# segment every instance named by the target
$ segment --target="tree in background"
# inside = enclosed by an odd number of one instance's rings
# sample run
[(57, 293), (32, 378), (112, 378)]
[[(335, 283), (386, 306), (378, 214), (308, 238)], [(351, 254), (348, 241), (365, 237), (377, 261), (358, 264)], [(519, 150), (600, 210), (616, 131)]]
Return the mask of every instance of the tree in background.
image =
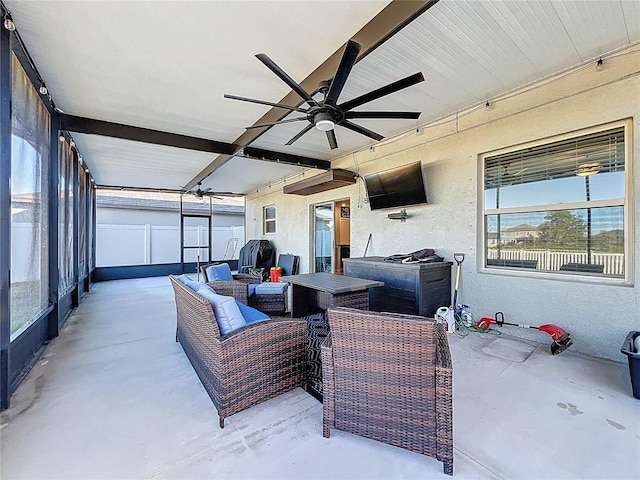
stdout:
[(539, 227), (540, 235), (537, 240), (540, 246), (552, 250), (584, 250), (586, 247), (586, 225), (584, 220), (568, 211), (555, 211), (547, 214), (544, 221)]

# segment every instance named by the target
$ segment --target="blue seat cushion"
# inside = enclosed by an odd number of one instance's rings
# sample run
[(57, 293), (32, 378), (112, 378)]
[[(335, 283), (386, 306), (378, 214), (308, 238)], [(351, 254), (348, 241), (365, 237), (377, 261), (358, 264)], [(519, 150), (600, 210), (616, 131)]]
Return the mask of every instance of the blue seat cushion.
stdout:
[(206, 286), (200, 289), (196, 292), (206, 298), (211, 304), (221, 335), (225, 335), (233, 331), (246, 325), (245, 320), (239, 308), (237, 303), (233, 297), (220, 295), (216, 294), (211, 287)]
[(249, 283), (248, 286), (248, 292), (249, 296), (251, 296), (255, 294), (256, 286), (260, 284), (254, 283)]
[(255, 288), (255, 293), (259, 295), (262, 294), (282, 294), (287, 291), (288, 284), (281, 282), (264, 282), (266, 283), (257, 284)]
[(229, 266), (227, 263), (220, 263), (222, 264), (211, 265), (205, 269), (208, 281), (227, 280), (234, 280)]
[(238, 307), (244, 318), (247, 325), (270, 319), (268, 315), (254, 308), (248, 306), (236, 300)]

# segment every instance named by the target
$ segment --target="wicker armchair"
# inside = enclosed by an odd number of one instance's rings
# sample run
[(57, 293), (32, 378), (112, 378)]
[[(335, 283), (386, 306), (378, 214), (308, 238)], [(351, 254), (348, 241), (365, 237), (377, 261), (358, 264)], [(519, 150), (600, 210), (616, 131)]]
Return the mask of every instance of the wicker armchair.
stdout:
[(211, 281), (207, 274), (207, 269), (211, 264), (200, 266), (201, 272), (205, 282), (213, 288), (217, 293), (224, 295), (232, 296), (239, 301), (269, 315), (284, 315), (286, 311), (286, 298), (284, 294), (273, 294), (249, 295), (249, 284), (258, 284), (262, 282), (262, 278), (257, 276), (241, 273), (233, 274), (233, 280), (219, 280)]
[(329, 438), (331, 429), (339, 429), (433, 457), (443, 462), (443, 469), (446, 474), (453, 475), (453, 454), (452, 367), (447, 338), (442, 325), (424, 317), (366, 311), (339, 307), (328, 310), (330, 333), (321, 348), (323, 375), (323, 436)]
[(248, 325), (223, 336), (220, 333), (210, 302), (175, 278), (170, 276), (175, 295), (177, 311), (177, 336), (195, 371), (218, 411), (220, 427), (224, 428), (224, 418), (300, 386), (305, 387), (306, 322), (298, 319), (276, 318)]

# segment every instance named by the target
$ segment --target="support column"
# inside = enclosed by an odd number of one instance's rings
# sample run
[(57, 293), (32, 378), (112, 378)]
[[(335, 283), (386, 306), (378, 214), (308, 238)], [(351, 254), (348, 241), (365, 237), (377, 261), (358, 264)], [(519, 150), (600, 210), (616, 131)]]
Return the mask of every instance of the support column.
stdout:
[(91, 194), (91, 185), (89, 171), (85, 161), (83, 168), (86, 172), (85, 179), (85, 253), (85, 267), (86, 273), (83, 290), (85, 293), (89, 291), (90, 285), (90, 252), (91, 248), (90, 241), (90, 229), (92, 228), (89, 221), (90, 216), (91, 204), (90, 200)]
[(73, 260), (74, 264), (73, 275), (74, 286), (72, 294), (72, 307), (74, 308), (78, 307), (80, 298), (79, 273), (79, 188), (79, 173), (78, 169), (79, 165), (77, 150), (72, 149), (73, 160), (72, 163), (72, 181), (73, 203)]
[(11, 164), (11, 113), (10, 109), (11, 93), (11, 39), (10, 32), (0, 25), (0, 409), (5, 409), (9, 407), (10, 385), (9, 376), (10, 320), (10, 275), (11, 217), (11, 195), (10, 186)]
[(145, 224), (145, 264), (151, 264), (151, 250), (152, 246), (151, 241), (151, 233), (152, 233), (150, 224)]
[(59, 128), (60, 122), (58, 114), (53, 114), (51, 118), (50, 137), (49, 180), (49, 204), (48, 217), (49, 227), (48, 231), (49, 249), (48, 271), (49, 277), (49, 301), (53, 306), (53, 310), (49, 313), (47, 321), (48, 325), (48, 338), (58, 337), (59, 331), (59, 267), (58, 261), (59, 253), (59, 163)]

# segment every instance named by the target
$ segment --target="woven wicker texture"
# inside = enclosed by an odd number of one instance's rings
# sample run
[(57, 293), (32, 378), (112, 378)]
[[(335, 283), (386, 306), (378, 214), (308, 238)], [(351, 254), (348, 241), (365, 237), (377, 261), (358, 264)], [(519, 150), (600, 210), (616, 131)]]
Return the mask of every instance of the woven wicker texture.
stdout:
[(255, 294), (249, 297), (249, 305), (259, 310), (264, 313), (271, 315), (284, 315), (286, 312), (286, 293), (278, 293), (276, 294)]
[(321, 396), (323, 391), (322, 374), (321, 346), (329, 334), (329, 328), (326, 313), (318, 313), (303, 317), (307, 323), (307, 377), (308, 391), (317, 393), (317, 396)]
[(170, 276), (175, 295), (177, 311), (177, 338), (219, 413), (221, 427), (226, 417), (300, 386), (304, 387), (306, 380), (306, 322), (300, 319), (276, 318), (246, 326), (221, 337), (210, 303), (206, 299), (184, 285), (174, 277)]
[(280, 294), (267, 294), (255, 295), (248, 296), (249, 284), (261, 283), (261, 277), (240, 273), (233, 275), (233, 280), (225, 280), (209, 281), (206, 270), (211, 264), (200, 266), (201, 273), (206, 282), (210, 286), (218, 293), (222, 295), (232, 296), (237, 300), (258, 310), (269, 315), (280, 315), (284, 316), (286, 312), (286, 297), (284, 293)]
[(443, 462), (444, 473), (453, 475), (453, 450), (452, 367), (447, 339), (442, 326), (425, 317), (364, 311), (348, 308), (331, 308), (328, 312), (331, 333), (321, 347), (323, 374), (323, 436), (329, 437), (331, 429), (338, 429), (434, 457)]
[(310, 292), (310, 303), (324, 310), (334, 307), (347, 307), (368, 310), (369, 304), (369, 294), (367, 290), (354, 292), (349, 292), (338, 294), (331, 294), (324, 291), (312, 290)]
[(207, 282), (207, 285), (214, 289), (216, 293), (227, 296), (231, 296), (246, 305), (248, 304), (248, 284), (233, 280), (219, 280), (217, 281)]

